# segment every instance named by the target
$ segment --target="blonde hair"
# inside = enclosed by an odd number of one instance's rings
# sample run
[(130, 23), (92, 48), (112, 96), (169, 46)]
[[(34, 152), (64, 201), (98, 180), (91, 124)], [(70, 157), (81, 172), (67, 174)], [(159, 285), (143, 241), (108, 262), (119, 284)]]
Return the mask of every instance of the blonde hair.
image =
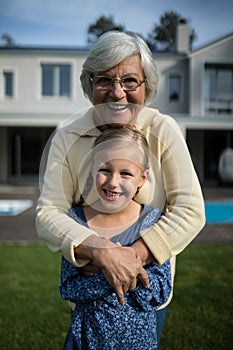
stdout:
[(122, 144), (125, 148), (133, 144), (137, 146), (141, 155), (141, 163), (140, 165), (143, 172), (149, 169), (149, 148), (148, 143), (145, 137), (139, 130), (126, 127), (116, 127), (114, 128), (109, 128), (104, 131), (100, 136), (98, 136), (94, 144), (94, 147), (98, 145), (107, 141), (110, 148), (117, 147), (122, 148)]

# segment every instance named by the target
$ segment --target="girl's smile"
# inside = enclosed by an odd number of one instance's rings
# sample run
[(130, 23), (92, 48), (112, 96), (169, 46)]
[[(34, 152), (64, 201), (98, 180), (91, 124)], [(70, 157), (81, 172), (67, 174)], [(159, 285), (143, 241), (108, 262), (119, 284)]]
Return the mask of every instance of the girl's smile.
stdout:
[[(99, 199), (95, 204), (101, 207), (101, 211), (114, 212), (120, 211), (127, 207), (134, 197), (137, 190), (145, 181), (147, 175), (142, 171), (136, 160), (136, 156), (132, 157), (135, 152), (125, 150), (125, 158), (118, 158), (117, 155), (118, 151), (111, 151), (112, 159), (109, 158), (108, 152), (103, 150), (100, 156), (103, 159), (110, 159), (106, 163), (102, 163), (96, 168), (95, 183), (96, 189)], [(122, 149), (121, 154), (122, 156)]]
[(113, 201), (117, 200), (121, 195), (123, 193), (115, 192), (105, 189), (101, 190), (103, 191), (103, 195), (105, 196), (106, 200)]

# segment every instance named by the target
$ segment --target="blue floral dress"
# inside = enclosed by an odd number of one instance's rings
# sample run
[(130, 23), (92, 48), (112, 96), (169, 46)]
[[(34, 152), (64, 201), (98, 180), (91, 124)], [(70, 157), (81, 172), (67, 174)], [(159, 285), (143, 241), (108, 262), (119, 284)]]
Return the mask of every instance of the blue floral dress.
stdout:
[[(72, 313), (72, 323), (65, 342), (64, 350), (124, 350), (128, 349), (137, 350), (153, 350), (158, 349), (156, 327), (156, 309), (167, 301), (171, 291), (171, 283), (170, 262), (166, 261), (163, 265), (159, 266), (152, 264), (145, 266), (150, 282), (150, 288), (146, 289), (139, 283), (137, 288), (124, 294), (125, 304), (123, 305), (118, 302), (114, 289), (109, 284), (102, 273), (98, 273), (93, 277), (86, 277), (81, 274), (79, 269), (62, 257), (60, 292), (63, 299), (76, 303), (76, 307)], [(142, 212), (138, 221), (123, 232), (112, 238), (112, 241), (121, 243), (121, 245), (130, 246), (140, 237), (140, 231), (149, 227), (160, 219), (161, 214), (159, 210), (144, 205)], [(76, 207), (71, 209), (69, 215), (75, 220), (83, 225), (87, 226), (84, 212), (82, 207)]]

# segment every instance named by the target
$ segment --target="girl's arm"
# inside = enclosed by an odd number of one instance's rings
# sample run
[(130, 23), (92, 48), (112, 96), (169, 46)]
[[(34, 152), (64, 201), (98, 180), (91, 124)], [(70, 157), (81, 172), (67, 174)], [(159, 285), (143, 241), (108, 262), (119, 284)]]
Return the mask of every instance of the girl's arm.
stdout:
[(81, 270), (70, 263), (62, 256), (61, 271), (60, 292), (63, 299), (68, 300), (72, 302), (82, 301), (95, 300), (105, 297), (114, 292), (114, 290), (107, 281), (102, 273), (100, 272), (92, 277), (91, 278), (83, 276)]

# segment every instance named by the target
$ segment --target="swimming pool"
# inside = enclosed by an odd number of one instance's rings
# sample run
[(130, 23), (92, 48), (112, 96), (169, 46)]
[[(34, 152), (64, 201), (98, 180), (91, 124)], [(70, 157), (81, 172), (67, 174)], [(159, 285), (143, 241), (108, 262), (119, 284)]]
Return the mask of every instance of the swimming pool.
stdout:
[(233, 200), (229, 201), (206, 201), (205, 204), (206, 219), (206, 223), (216, 223), (220, 224), (222, 223), (226, 224), (233, 223)]
[[(217, 223), (221, 224), (222, 223), (226, 224), (229, 223), (233, 223), (233, 200), (231, 201), (206, 201), (205, 203), (206, 223)], [(0, 216), (7, 216), (18, 215), (33, 206), (33, 200), (0, 200)]]
[(5, 199), (7, 200), (0, 200), (0, 216), (9, 216), (16, 215), (20, 214), (31, 207), (32, 207), (33, 203), (33, 201), (31, 200), (9, 200)]

